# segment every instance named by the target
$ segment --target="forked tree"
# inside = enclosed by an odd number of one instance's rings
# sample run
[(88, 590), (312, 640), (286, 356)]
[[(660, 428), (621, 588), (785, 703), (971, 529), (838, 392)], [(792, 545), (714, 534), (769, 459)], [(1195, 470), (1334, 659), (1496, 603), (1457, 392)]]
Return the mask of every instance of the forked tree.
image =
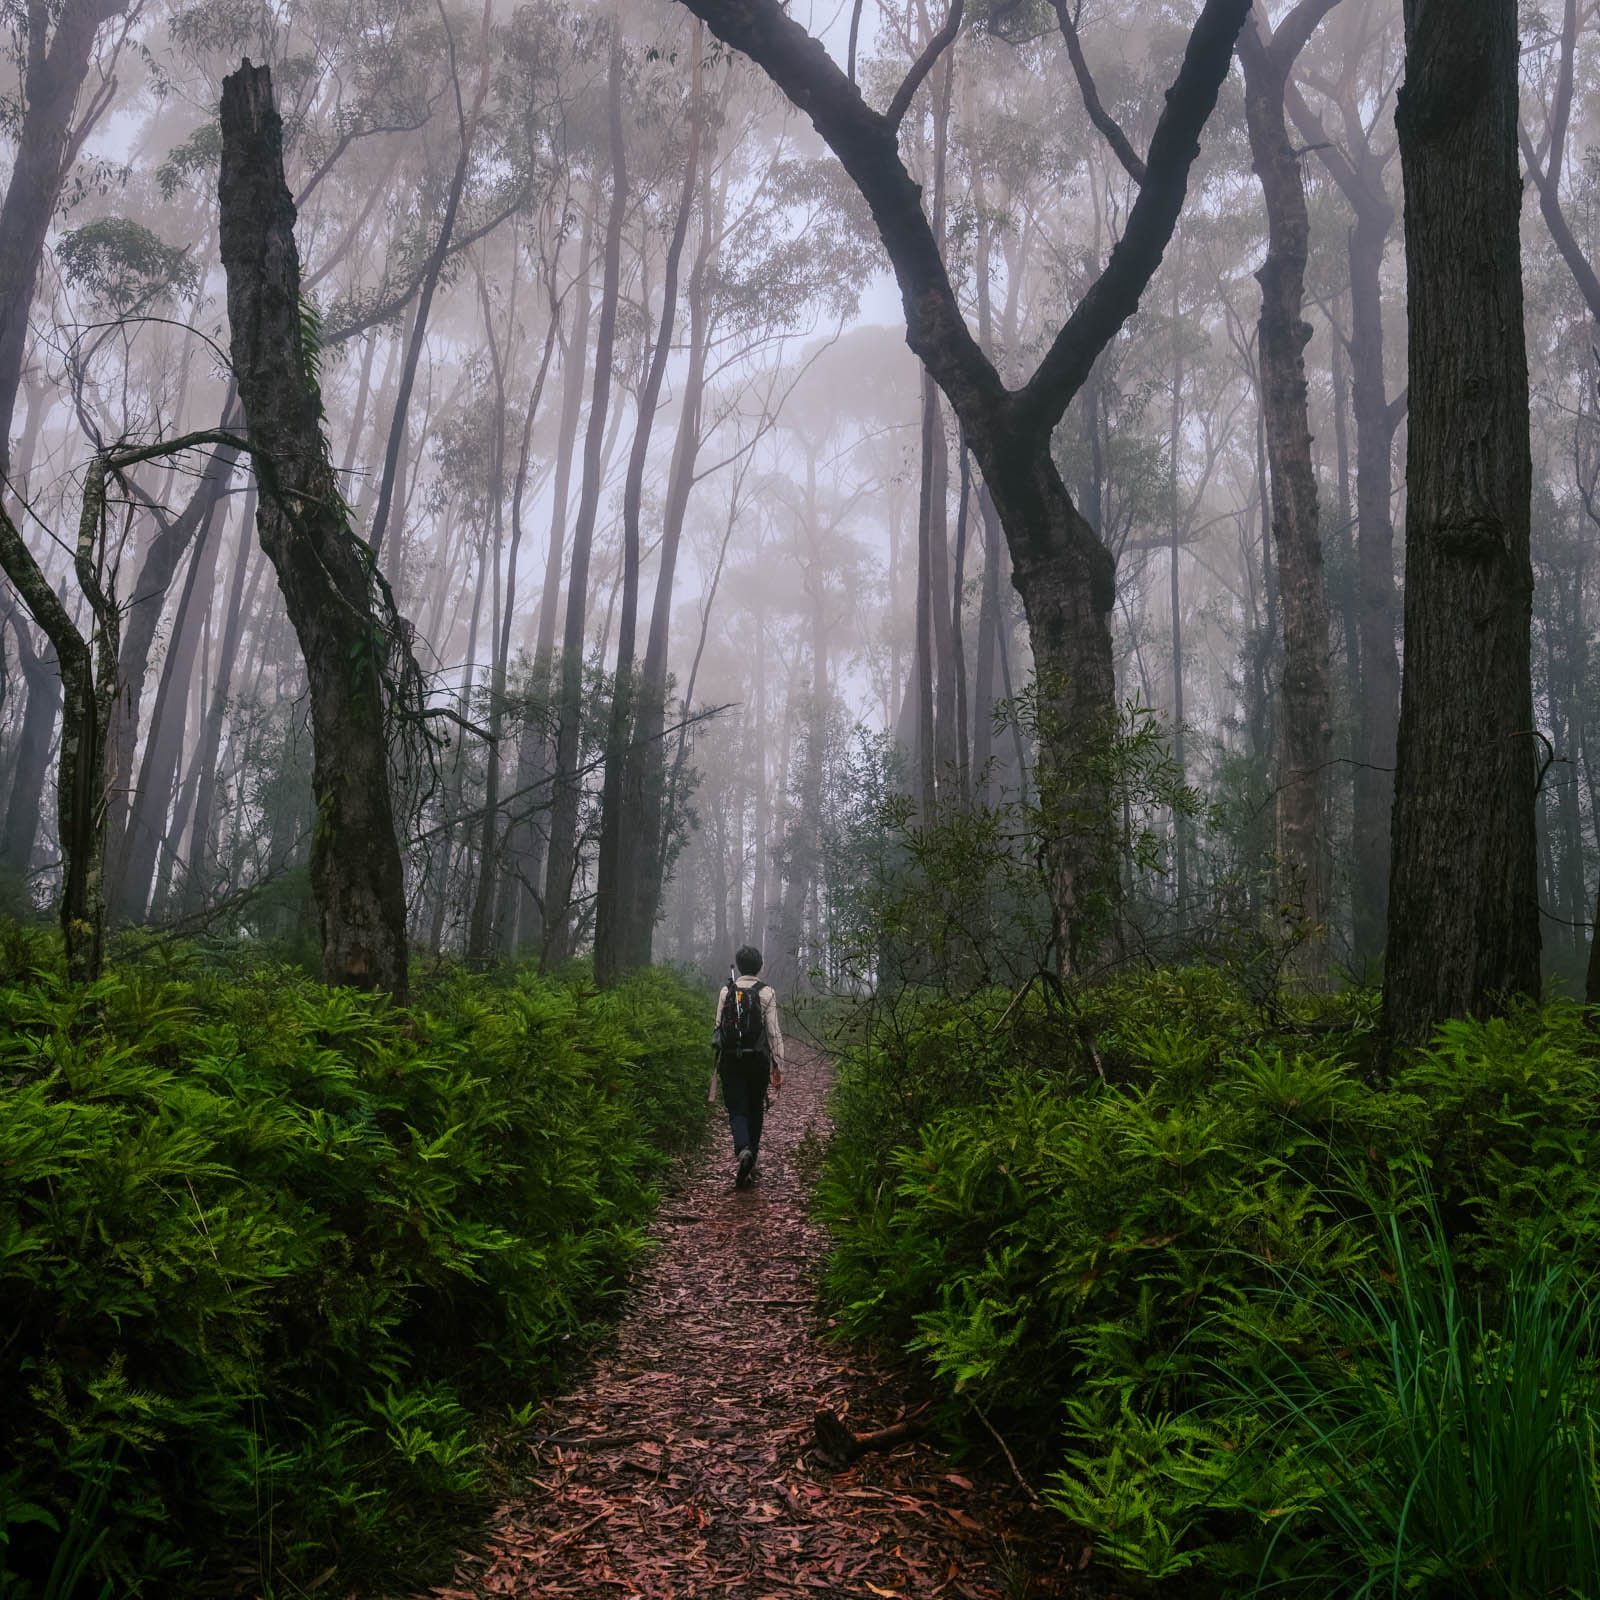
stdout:
[(909, 345), (948, 398), (998, 513), (1030, 632), (1038, 691), (1041, 805), (1059, 965), (1064, 973), (1080, 968), (1117, 897), (1110, 756), (1117, 722), (1110, 614), (1115, 598), (1115, 560), (1074, 503), (1051, 456), (1052, 434), (1105, 346), (1133, 313), (1176, 226), (1201, 132), (1215, 104), (1250, 0), (1205, 0), (1143, 163), (1139, 192), (1105, 267), (1059, 330), (1029, 379), (1009, 389), (967, 325), (917, 185), (899, 152), (899, 129), (920, 86), (960, 32), (963, 0), (954, 0), (946, 19), (882, 111), (868, 104), (854, 80), (777, 0), (680, 0), (728, 46), (749, 56), (813, 123), (867, 203), (901, 289)]

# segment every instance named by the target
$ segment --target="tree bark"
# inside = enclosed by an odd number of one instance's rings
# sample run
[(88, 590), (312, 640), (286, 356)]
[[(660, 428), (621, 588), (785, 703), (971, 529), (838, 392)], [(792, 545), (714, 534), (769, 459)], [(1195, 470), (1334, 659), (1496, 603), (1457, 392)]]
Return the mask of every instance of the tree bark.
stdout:
[(1518, 38), (1515, 0), (1405, 0), (1406, 74), (1397, 113), (1405, 197), (1409, 342), (1405, 647), (1392, 844), (1384, 1015), (1391, 1044), (1419, 1044), (1444, 1017), (1484, 1013), (1503, 997), (1539, 992), (1539, 948), (1534, 812), (1536, 765), (1529, 652), (1531, 603), (1529, 410), (1519, 233), (1521, 181), (1517, 158)]
[(61, 680), (58, 671), (35, 647), (23, 616), (12, 614), (11, 625), (17, 643), (19, 663), (27, 697), (16, 751), (3, 828), (0, 832), (0, 873), (23, 880), (30, 869), (48, 772), (51, 738), (61, 706)]
[(315, 817), (310, 875), (319, 913), (325, 981), (387, 991), (403, 1001), (408, 980), (404, 886), (389, 785), (384, 670), (392, 645), (374, 608), (375, 559), (350, 528), (321, 427), (321, 402), (305, 349), (293, 203), (283, 176), (281, 123), (272, 98), (270, 70), (245, 63), (222, 84), (220, 210), (232, 358), (260, 485), (257, 521), (262, 548), (273, 564), (300, 644), (310, 684)]
[(1303, 0), (1268, 39), (1248, 24), (1237, 41), (1246, 83), (1246, 116), (1254, 168), (1261, 182), (1268, 218), (1268, 256), (1256, 275), (1263, 291), (1258, 333), (1261, 382), (1283, 626), (1281, 753), (1277, 803), (1280, 903), (1295, 907), (1296, 934), (1305, 941), (1296, 962), (1303, 976), (1318, 982), (1326, 975), (1330, 872), (1326, 799), (1332, 746), (1328, 607), (1308, 415), (1304, 349), (1313, 331), (1302, 315), (1310, 225), (1298, 155), (1289, 138), (1284, 106), (1288, 72), (1312, 31), (1336, 0)]

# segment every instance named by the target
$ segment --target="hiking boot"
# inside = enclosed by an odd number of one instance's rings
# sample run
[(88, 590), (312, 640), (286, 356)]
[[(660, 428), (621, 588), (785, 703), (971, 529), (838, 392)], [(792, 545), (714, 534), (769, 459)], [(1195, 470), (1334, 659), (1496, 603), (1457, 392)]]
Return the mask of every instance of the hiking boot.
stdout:
[(745, 1148), (737, 1153), (736, 1186), (741, 1189), (750, 1187), (757, 1154), (753, 1149)]

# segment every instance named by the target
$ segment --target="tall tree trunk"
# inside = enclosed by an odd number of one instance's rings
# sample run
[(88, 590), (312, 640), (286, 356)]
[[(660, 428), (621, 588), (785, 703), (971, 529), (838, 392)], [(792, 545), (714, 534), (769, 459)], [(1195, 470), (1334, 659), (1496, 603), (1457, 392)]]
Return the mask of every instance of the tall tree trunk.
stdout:
[[(164, 524), (148, 546), (126, 611), (119, 662), (119, 692), (109, 737), (108, 766), (112, 786), (109, 805), (106, 874), (109, 915), (115, 920), (136, 920), (143, 915), (154, 851), (136, 868), (131, 865), (138, 839), (147, 830), (161, 831), (167, 798), (147, 793), (134, 780), (134, 759), (144, 687), (157, 629), (173, 579), (193, 540), (206, 539), (233, 472), (238, 452), (224, 446), (213, 453), (183, 512)], [(151, 719), (151, 735), (164, 716), (163, 699), (172, 676), (164, 671)], [(181, 629), (175, 618), (167, 653), (170, 661), (180, 645)], [(233, 428), (232, 396), (223, 409), (222, 429)], [(187, 590), (179, 611), (187, 605)]]
[(114, 596), (102, 585), (108, 458), (102, 454), (93, 459), (86, 476), (73, 567), (95, 623), (87, 641), (79, 632), (0, 501), (0, 565), (56, 653), (63, 686), (63, 713), (57, 777), (58, 842), (62, 860), (63, 885), (60, 912), (69, 977), (76, 982), (90, 982), (99, 975), (103, 952), (105, 909), (103, 882), (106, 736), (115, 689), (120, 613)]
[[(496, 820), (499, 805), (500, 741), (512, 607), (514, 603), (515, 566), (520, 540), (520, 520), (514, 520), (514, 538), (503, 608), (500, 584), (500, 561), (504, 540), (505, 468), (507, 404), (505, 362), (494, 334), (493, 309), (481, 265), (477, 273), (477, 285), (495, 390), (494, 430), (490, 448), (490, 522), (493, 537), (490, 554), (493, 594), (491, 620), (489, 686), (483, 817), (479, 837), (476, 883), (470, 902), (466, 946), (468, 961), (483, 962), (492, 949)], [(515, 350), (515, 276), (507, 312), (507, 357)], [(519, 495), (525, 478), (527, 449), (523, 447), (516, 481)], [(470, 703), (463, 707), (463, 714), (471, 717)]]
[(627, 199), (627, 179), (622, 107), (622, 53), (620, 39), (613, 33), (608, 76), (608, 125), (612, 172), (612, 194), (605, 241), (602, 294), (598, 323), (590, 413), (585, 441), (580, 500), (574, 524), (562, 657), (560, 704), (544, 906), (544, 938), (540, 969), (565, 961), (572, 952), (571, 907), (579, 869), (577, 830), (582, 781), (578, 771), (583, 700), (582, 691), (589, 563), (601, 489), (603, 444), (609, 405), (619, 294), (622, 235)]
[[(527, 482), (532, 432), (557, 333), (556, 306), (552, 306), (552, 316), (541, 361), (527, 404), (511, 505), (512, 534), (508, 559), (506, 597), (496, 648), (490, 714), (489, 764), (480, 855), (480, 874), (468, 952), (484, 958), (495, 943), (504, 948), (511, 942), (512, 930), (506, 925), (514, 913), (515, 899), (502, 891), (498, 828), (501, 751), (519, 557), (523, 534), (521, 508)], [(510, 845), (511, 833), (508, 829), (506, 844)], [(493, 921), (498, 918), (498, 938)]]
[(245, 498), (217, 668), (206, 719), (194, 762), (199, 776), (194, 807), (188, 877), (184, 889), (184, 909), (191, 913), (203, 906), (210, 891), (215, 807), (219, 784), (218, 763), (231, 685), (246, 617), (252, 614), (255, 592), (263, 569), (260, 562), (254, 563), (255, 570), (246, 591), (246, 575), (252, 564), (251, 530), (254, 523), (256, 491), (253, 481)]
[(1326, 974), (1329, 871), (1326, 798), (1332, 747), (1328, 608), (1308, 414), (1303, 350), (1313, 331), (1302, 316), (1309, 227), (1299, 156), (1289, 139), (1285, 113), (1286, 78), (1293, 61), (1332, 0), (1303, 0), (1268, 40), (1247, 23), (1237, 46), (1246, 81), (1246, 115), (1254, 168), (1262, 184), (1268, 219), (1268, 256), (1256, 275), (1263, 289), (1258, 342), (1283, 624), (1281, 767), (1277, 795), (1281, 901), (1294, 906), (1304, 946), (1297, 961), (1304, 976), (1319, 981)]
[(974, 680), (973, 747), (972, 769), (976, 797), (980, 804), (993, 806), (1001, 800), (994, 757), (994, 728), (999, 638), (999, 630), (1002, 625), (1001, 548), (1004, 537), (986, 485), (979, 485), (977, 493), (979, 514), (983, 527), (983, 566)]
[(1392, 211), (1385, 218), (1375, 211), (1359, 215), (1349, 245), (1352, 298), (1352, 405), (1356, 429), (1357, 471), (1357, 556), (1361, 677), (1354, 793), (1355, 881), (1353, 902), (1355, 948), (1358, 959), (1374, 958), (1383, 948), (1390, 876), (1389, 838), (1400, 693), (1400, 668), (1396, 642), (1397, 597), (1394, 573), (1394, 532), (1392, 510), (1392, 451), (1398, 415), (1385, 394), (1380, 273)]
[[(1171, 312), (1174, 350), (1169, 428), (1168, 482), (1171, 524), (1169, 551), (1169, 606), (1172, 652), (1172, 751), (1179, 784), (1187, 783), (1183, 635), (1179, 560), (1182, 541), (1179, 508), (1180, 439), (1183, 416), (1182, 405), (1183, 349), (1181, 339), (1179, 286), (1181, 282), (1181, 270), (1174, 274)], [(1176, 924), (1180, 931), (1186, 926), (1189, 910), (1188, 853), (1188, 819), (1180, 808), (1173, 811)]]
[[(427, 943), (430, 954), (436, 956), (442, 947), (450, 906), (454, 866), (462, 836), (469, 835), (460, 845), (463, 854), (470, 850), (470, 830), (458, 819), (461, 811), (467, 764), (467, 731), (460, 729), (453, 748), (449, 773), (443, 786), (440, 809), (445, 819), (434, 855), (436, 891), (431, 909)], [(490, 581), (491, 566), (486, 537), (478, 544), (476, 577), (472, 587), (472, 598), (462, 656), (463, 665), (456, 695), (462, 717), (470, 716), (484, 597)]]
[(640, 797), (636, 831), (635, 900), (629, 927), (636, 941), (626, 957), (631, 966), (647, 965), (651, 958), (651, 942), (662, 899), (670, 834), (668, 780), (664, 734), (668, 676), (668, 652), (677, 560), (695, 474), (709, 349), (711, 280), (722, 225), (725, 194), (715, 201), (709, 175), (714, 155), (713, 123), (700, 108), (706, 124), (699, 132), (705, 154), (700, 164), (700, 237), (688, 286), (689, 338), (678, 423), (663, 509), (656, 585), (638, 692), (638, 715), (628, 761), (636, 768), (626, 778), (628, 793)]
[[(646, 461), (677, 316), (680, 265), (694, 204), (700, 157), (702, 72), (701, 23), (695, 21), (691, 51), (692, 69), (684, 179), (664, 264), (663, 297), (656, 342), (639, 398), (635, 435), (624, 485), (623, 508), (624, 544), (623, 589), (611, 721), (607, 742), (597, 880), (595, 962), (596, 981), (605, 987), (628, 970), (648, 963), (655, 907), (640, 878), (650, 869), (649, 852), (637, 823), (643, 810), (646, 766), (631, 747), (645, 727), (636, 714), (635, 654), (639, 585), (640, 529)], [(624, 813), (634, 824), (624, 829)]]
[(965, 811), (971, 804), (971, 781), (968, 682), (963, 612), (964, 608), (965, 568), (970, 521), (971, 477), (970, 455), (962, 438), (959, 445), (957, 525), (951, 591), (952, 599), (950, 622), (952, 679), (955, 698), (954, 724), (955, 772), (958, 803)]
[[(197, 536), (163, 665), (120, 860), (120, 876), (113, 878), (108, 861), (108, 909), (113, 918), (136, 922), (144, 918), (167, 827), (181, 759), (189, 694), (204, 616), (210, 602), (220, 541), (211, 533), (209, 515)], [(119, 675), (119, 692), (128, 692)]]
[[(960, 791), (958, 770), (964, 756), (956, 730), (956, 657), (952, 621), (959, 594), (952, 600), (948, 498), (950, 467), (943, 401), (937, 384), (924, 373), (923, 449), (928, 453), (928, 579), (932, 600), (932, 645), (934, 664), (934, 754), (938, 785)], [(930, 227), (942, 253), (946, 237), (948, 127), (954, 83), (954, 55), (946, 54), (938, 77), (932, 108), (934, 146)]]
[(767, 780), (767, 726), (768, 714), (765, 652), (759, 645), (765, 634), (765, 614), (758, 600), (753, 619), (754, 636), (758, 646), (753, 650), (752, 733), (754, 768), (754, 851), (749, 926), (753, 940), (765, 941), (769, 922), (768, 909), (772, 827), (772, 792)]
[(459, 146), (457, 162), (448, 188), (438, 237), (427, 261), (420, 282), (420, 295), (407, 346), (380, 480), (370, 542), (374, 555), (382, 548), (394, 495), (396, 475), (405, 436), (411, 396), (434, 295), (451, 244), (455, 222), (470, 167), (471, 154), (491, 76), (490, 29), (492, 0), (486, 0), (480, 33), (480, 71), (470, 110), (463, 104), (453, 38), (446, 23), (450, 67), (457, 111)]
[(27, 697), (14, 762), (3, 827), (0, 831), (0, 874), (24, 878), (31, 866), (48, 769), (52, 733), (61, 707), (61, 677), (54, 664), (35, 648), (26, 619), (13, 614), (11, 622)]
[(946, 600), (944, 593), (935, 593), (935, 542), (943, 536), (943, 517), (935, 513), (936, 483), (936, 452), (944, 448), (936, 385), (925, 371), (921, 383), (920, 472), (916, 582), (914, 671), (917, 797), (922, 823), (932, 827), (937, 814), (937, 786), (939, 771), (936, 683), (939, 655), (935, 616)]
[(554, 468), (551, 521), (535, 642), (532, 685), (539, 715), (525, 724), (519, 739), (514, 791), (520, 798), (521, 813), (508, 837), (507, 861), (514, 911), (507, 919), (510, 942), (526, 942), (526, 934), (543, 927), (542, 885), (549, 836), (546, 786), (553, 758), (553, 742), (547, 704), (551, 696), (555, 632), (558, 615), (572, 472), (582, 407), (592, 297), (590, 287), (594, 217), (599, 195), (598, 183), (583, 210), (576, 275), (570, 291), (574, 297), (573, 327), (562, 354), (562, 397)]
[(350, 528), (321, 429), (321, 399), (306, 362), (292, 200), (283, 176), (281, 122), (273, 104), (270, 71), (245, 62), (222, 85), (220, 211), (232, 356), (261, 489), (257, 521), (262, 548), (273, 564), (301, 647), (310, 686), (316, 819), (312, 837), (311, 880), (319, 911), (325, 981), (385, 990), (404, 1000), (408, 978), (404, 885), (389, 786), (384, 670), (392, 644), (373, 607), (374, 557)]
[(1405, 0), (1406, 76), (1396, 112), (1404, 184), (1409, 328), (1405, 648), (1394, 815), (1384, 1011), (1390, 1041), (1399, 1046), (1424, 1041), (1441, 1018), (1484, 1012), (1501, 997), (1538, 992), (1540, 943), (1534, 813), (1535, 754), (1529, 650), (1531, 605), (1529, 408), (1520, 255), (1521, 176), (1517, 160), (1518, 38), (1515, 0)]
[(0, 479), (9, 476), (11, 429), (27, 344), (28, 321), (47, 236), (73, 155), (73, 117), (99, 29), (108, 21), (124, 13), (128, 0), (65, 0), (59, 10), (40, 2), (27, 5), (20, 113), (10, 180), (0, 210)]
[(1356, 514), (1357, 656), (1360, 665), (1353, 791), (1353, 860), (1352, 911), (1354, 954), (1362, 964), (1376, 960), (1384, 946), (1389, 874), (1389, 850), (1400, 676), (1396, 639), (1397, 597), (1394, 576), (1394, 532), (1391, 506), (1393, 438), (1406, 400), (1389, 401), (1386, 390), (1381, 269), (1395, 215), (1383, 176), (1384, 161), (1374, 149), (1360, 106), (1339, 101), (1348, 154), (1330, 139), (1292, 84), (1286, 102), (1303, 137), (1318, 153), (1356, 215), (1348, 240), (1351, 309), (1351, 405), (1356, 431)]

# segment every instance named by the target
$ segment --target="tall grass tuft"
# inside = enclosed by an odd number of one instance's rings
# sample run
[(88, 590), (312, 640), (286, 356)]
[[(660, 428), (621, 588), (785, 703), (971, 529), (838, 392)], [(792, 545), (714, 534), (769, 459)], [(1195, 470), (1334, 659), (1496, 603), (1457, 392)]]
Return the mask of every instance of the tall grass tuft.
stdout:
[(1381, 1218), (1387, 1268), (1343, 1293), (1284, 1274), (1282, 1292), (1310, 1299), (1300, 1310), (1324, 1331), (1307, 1350), (1278, 1345), (1265, 1373), (1233, 1376), (1280, 1462), (1291, 1462), (1305, 1491), (1300, 1510), (1281, 1525), (1254, 1593), (1528, 1600), (1600, 1596), (1600, 1511), (1595, 1488), (1596, 1465), (1593, 1300), (1562, 1264), (1514, 1270), (1491, 1300), (1464, 1279), (1436, 1211), (1427, 1208), (1420, 1221)]

